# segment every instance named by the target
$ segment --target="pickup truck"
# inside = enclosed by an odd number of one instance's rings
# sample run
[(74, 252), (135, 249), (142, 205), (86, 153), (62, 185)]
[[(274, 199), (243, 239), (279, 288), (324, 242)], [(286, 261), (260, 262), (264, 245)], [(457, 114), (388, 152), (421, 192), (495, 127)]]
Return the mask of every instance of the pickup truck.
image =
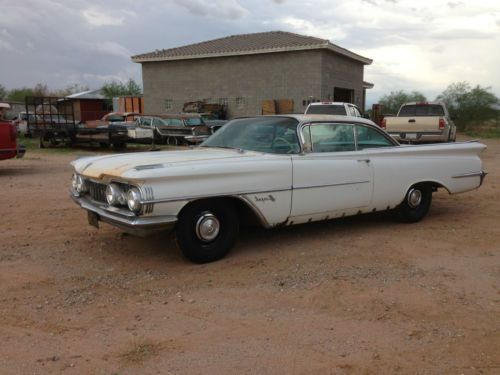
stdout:
[(17, 144), (17, 128), (12, 122), (0, 120), (0, 160), (10, 159), (16, 157), (20, 158), (24, 156), (25, 150), (24, 146)]
[(400, 142), (412, 143), (435, 142), (454, 142), (456, 139), (456, 127), (450, 117), (447, 109), (444, 103), (440, 102), (410, 102), (402, 105), (399, 110), (397, 116), (393, 117), (387, 117), (382, 120), (381, 127), (387, 131), (391, 136)]
[(307, 115), (319, 114), (326, 115), (338, 115), (345, 116), (362, 117), (361, 112), (358, 107), (353, 104), (349, 103), (341, 102), (315, 102), (309, 104), (306, 109), (304, 113)]

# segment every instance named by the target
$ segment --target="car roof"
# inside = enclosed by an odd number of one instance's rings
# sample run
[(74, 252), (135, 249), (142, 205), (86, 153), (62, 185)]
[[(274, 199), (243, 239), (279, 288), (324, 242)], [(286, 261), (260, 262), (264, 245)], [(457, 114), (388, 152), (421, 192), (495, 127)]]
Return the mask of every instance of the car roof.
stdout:
[(183, 113), (181, 114), (155, 114), (141, 115), (141, 117), (153, 117), (165, 119), (170, 119), (168, 118), (177, 119), (181, 119), (196, 118), (200, 118), (202, 117), (198, 114)]
[(360, 123), (364, 124), (371, 125), (378, 127), (374, 122), (368, 119), (353, 116), (335, 115), (313, 114), (285, 114), (281, 115), (272, 115), (254, 116), (250, 116), (246, 118), (257, 117), (261, 118), (284, 117), (293, 118), (301, 123), (314, 122), (339, 122)]
[(310, 106), (325, 105), (337, 105), (342, 106), (346, 104), (354, 105), (354, 104), (346, 102), (329, 102), (324, 101), (320, 102), (313, 102), (309, 104)]
[(443, 101), (422, 101), (418, 102), (409, 102), (403, 103), (403, 105), (401, 106), (412, 105), (443, 105)]

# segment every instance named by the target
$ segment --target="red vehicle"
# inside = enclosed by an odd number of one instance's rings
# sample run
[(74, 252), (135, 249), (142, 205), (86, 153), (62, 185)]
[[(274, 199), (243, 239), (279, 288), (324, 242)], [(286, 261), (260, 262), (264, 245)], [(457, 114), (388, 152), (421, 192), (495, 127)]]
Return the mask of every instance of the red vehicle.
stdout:
[(20, 158), (24, 156), (25, 150), (24, 146), (17, 144), (17, 129), (15, 125), (8, 121), (0, 120), (0, 160), (10, 159), (16, 157)]

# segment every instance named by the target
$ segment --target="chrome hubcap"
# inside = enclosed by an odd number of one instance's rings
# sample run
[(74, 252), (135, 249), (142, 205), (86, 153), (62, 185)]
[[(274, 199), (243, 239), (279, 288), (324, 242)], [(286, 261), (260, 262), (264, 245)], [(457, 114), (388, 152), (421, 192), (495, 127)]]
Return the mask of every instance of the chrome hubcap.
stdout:
[(407, 198), (408, 204), (411, 208), (415, 208), (419, 206), (422, 200), (422, 193), (420, 190), (416, 189), (411, 189), (408, 194), (408, 200)]
[(213, 241), (218, 235), (220, 230), (220, 223), (216, 216), (210, 212), (203, 212), (199, 218), (196, 223), (196, 234), (198, 238), (202, 241), (207, 242)]

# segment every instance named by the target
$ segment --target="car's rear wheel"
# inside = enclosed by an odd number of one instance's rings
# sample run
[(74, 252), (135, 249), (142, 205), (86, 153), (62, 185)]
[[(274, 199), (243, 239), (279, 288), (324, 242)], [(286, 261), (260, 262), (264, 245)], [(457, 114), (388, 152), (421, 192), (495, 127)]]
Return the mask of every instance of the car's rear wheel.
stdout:
[(419, 221), (425, 217), (429, 210), (432, 200), (432, 187), (428, 184), (417, 184), (410, 188), (401, 204), (395, 209), (395, 216), (398, 221), (410, 223)]
[(212, 201), (201, 201), (190, 204), (181, 211), (176, 227), (176, 236), (177, 242), (184, 256), (193, 262), (198, 263), (205, 263), (215, 261), (224, 257), (231, 249), (235, 242), (239, 231), (239, 219), (235, 208), (231, 203), (218, 200)]

